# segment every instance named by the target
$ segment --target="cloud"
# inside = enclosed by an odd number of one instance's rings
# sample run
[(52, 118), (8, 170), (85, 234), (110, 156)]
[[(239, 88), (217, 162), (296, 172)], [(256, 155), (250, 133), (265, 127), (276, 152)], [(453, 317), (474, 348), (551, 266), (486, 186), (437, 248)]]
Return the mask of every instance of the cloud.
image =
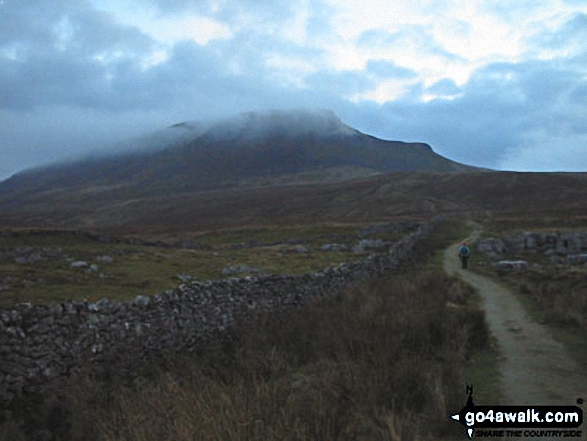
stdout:
[(587, 168), (587, 160), (583, 158), (587, 157), (587, 133), (580, 134), (576, 133), (556, 135), (542, 130), (522, 136), (523, 142), (522, 147), (506, 152), (502, 159), (502, 168), (524, 171), (565, 171), (584, 172)]
[(542, 45), (552, 49), (571, 48), (578, 48), (579, 50), (583, 50), (585, 41), (587, 41), (587, 14), (583, 13), (576, 13), (571, 19), (564, 23), (562, 27), (553, 32), (545, 32), (540, 36)]
[(429, 94), (444, 96), (451, 96), (459, 94), (462, 90), (452, 79), (446, 78), (436, 82), (429, 87), (426, 88), (425, 92)]
[[(152, 40), (135, 29), (120, 26), (108, 15), (94, 11), (84, 2), (58, 1), (34, 6), (8, 0), (3, 6), (0, 22), (0, 79), (3, 85), (0, 95), (0, 108), (33, 108), (38, 105), (57, 104), (69, 104), (92, 108), (130, 106), (137, 103), (136, 98), (127, 103), (129, 94), (116, 88), (116, 80), (140, 73), (140, 64), (150, 54), (155, 44)], [(137, 100), (143, 105), (145, 100)]]
[(425, 25), (411, 25), (406, 25), (398, 26), (396, 31), (392, 32), (382, 29), (372, 29), (362, 32), (357, 39), (358, 46), (364, 48), (370, 48), (375, 47), (388, 50), (403, 47), (417, 48), (422, 53), (432, 55), (437, 55), (451, 61), (457, 61), (462, 60), (462, 57), (448, 51), (437, 41), (432, 32), (432, 27)]
[[(550, 149), (551, 167), (562, 169), (570, 165), (570, 158), (576, 158), (572, 170), (587, 170), (587, 145), (585, 136), (587, 132), (587, 82), (582, 71), (577, 71), (562, 61), (556, 64), (545, 61), (531, 61), (523, 63), (497, 63), (478, 69), (465, 86), (457, 87), (451, 80), (442, 80), (424, 91), (441, 94), (459, 92), (458, 96), (451, 100), (434, 100), (426, 103), (408, 99), (389, 102), (381, 106), (364, 105), (361, 110), (366, 114), (359, 123), (361, 129), (368, 132), (378, 132), (388, 138), (426, 141), (432, 144), (435, 150), (454, 159), (476, 165), (496, 168), (531, 169), (534, 165), (544, 171)], [(537, 152), (535, 160), (530, 160), (533, 151)]]
[(306, 83), (310, 88), (342, 96), (351, 96), (357, 94), (363, 93), (371, 89), (375, 86), (375, 82), (367, 76), (364, 72), (356, 71), (321, 71), (306, 77)]
[(370, 73), (380, 78), (393, 78), (410, 79), (414, 78), (418, 76), (416, 72), (411, 69), (404, 67), (396, 65), (394, 62), (386, 60), (369, 60), (366, 66), (366, 70)]
[[(430, 142), (435, 150), (457, 160), (488, 167), (522, 167), (524, 163), (539, 165), (531, 160), (533, 145), (544, 158), (549, 144), (561, 151), (552, 157), (567, 165), (573, 154), (578, 156), (573, 167), (587, 166), (581, 154), (587, 130), (587, 45), (587, 5), (566, 0), (553, 10), (549, 2), (518, 2), (511, 6), (478, 0), (463, 10), (459, 1), (436, 2), (433, 11), (427, 2), (397, 1), (394, 14), (384, 14), (383, 2), (369, 0), (360, 6), (350, 1), (309, 0), (285, 3), (274, 0), (169, 0), (57, 0), (47, 3), (29, 0), (3, 0), (0, 7), (0, 151), (0, 178), (11, 170), (84, 152), (115, 140), (181, 121), (272, 108), (320, 107), (333, 109), (348, 123), (369, 134), (394, 139)], [(502, 51), (501, 45), (510, 38), (512, 48)], [(479, 54), (472, 50), (474, 41), (481, 42)]]

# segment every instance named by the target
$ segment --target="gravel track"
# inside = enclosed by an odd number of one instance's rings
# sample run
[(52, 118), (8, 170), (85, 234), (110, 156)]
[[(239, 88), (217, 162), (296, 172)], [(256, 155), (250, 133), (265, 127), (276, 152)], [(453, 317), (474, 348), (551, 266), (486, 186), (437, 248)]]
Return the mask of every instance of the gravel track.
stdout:
[[(454, 274), (478, 290), (482, 298), (488, 327), (497, 340), (501, 356), (499, 364), (501, 382), (500, 386), (505, 405), (576, 405), (579, 397), (587, 400), (587, 376), (569, 354), (565, 347), (554, 339), (547, 326), (536, 322), (531, 318), (513, 292), (485, 276), (460, 268), (460, 261), (457, 256), (461, 241), (446, 249), (444, 256), (444, 269), (449, 274)], [(465, 241), (472, 242), (481, 234), (478, 229)], [(497, 403), (477, 403), (483, 405)]]

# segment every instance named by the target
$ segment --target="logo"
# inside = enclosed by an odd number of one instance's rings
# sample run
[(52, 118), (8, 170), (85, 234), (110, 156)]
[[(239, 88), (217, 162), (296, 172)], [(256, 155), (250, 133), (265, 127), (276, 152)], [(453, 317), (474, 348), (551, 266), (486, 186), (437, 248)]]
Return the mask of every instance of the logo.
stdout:
[[(473, 385), (467, 385), (467, 391), (468, 397), (466, 405), (457, 413), (450, 415), (450, 419), (463, 424), (469, 439), (475, 437), (495, 438), (512, 437), (570, 437), (581, 438), (582, 430), (577, 430), (583, 424), (583, 410), (577, 406), (496, 406), (478, 406), (473, 403)], [(579, 399), (576, 404), (583, 404), (583, 400)]]

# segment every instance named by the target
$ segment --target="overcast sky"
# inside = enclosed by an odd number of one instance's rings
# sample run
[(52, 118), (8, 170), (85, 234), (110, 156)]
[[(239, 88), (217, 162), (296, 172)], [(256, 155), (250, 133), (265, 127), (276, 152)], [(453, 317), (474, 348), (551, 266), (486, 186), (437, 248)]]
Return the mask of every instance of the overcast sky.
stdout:
[(428, 142), (436, 152), (465, 163), (499, 169), (545, 171), (587, 171), (587, 0), (295, 0), (21, 0), (0, 0), (0, 180), (28, 167), (94, 151), (117, 140), (187, 120), (224, 116), (251, 110), (310, 107), (330, 108), (352, 127), (385, 139)]

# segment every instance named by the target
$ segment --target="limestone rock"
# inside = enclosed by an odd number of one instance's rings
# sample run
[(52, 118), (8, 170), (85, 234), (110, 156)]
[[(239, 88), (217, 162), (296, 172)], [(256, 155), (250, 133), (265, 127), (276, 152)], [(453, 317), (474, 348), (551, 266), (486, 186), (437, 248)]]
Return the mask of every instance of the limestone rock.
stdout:
[(106, 255), (101, 255), (103, 256), (98, 256), (94, 259), (97, 261), (103, 263), (111, 263), (115, 260), (110, 256)]
[(520, 260), (512, 261), (503, 260), (496, 263), (495, 266), (498, 270), (505, 271), (514, 271), (527, 270), (529, 266), (528, 267), (528, 262), (524, 260)]

